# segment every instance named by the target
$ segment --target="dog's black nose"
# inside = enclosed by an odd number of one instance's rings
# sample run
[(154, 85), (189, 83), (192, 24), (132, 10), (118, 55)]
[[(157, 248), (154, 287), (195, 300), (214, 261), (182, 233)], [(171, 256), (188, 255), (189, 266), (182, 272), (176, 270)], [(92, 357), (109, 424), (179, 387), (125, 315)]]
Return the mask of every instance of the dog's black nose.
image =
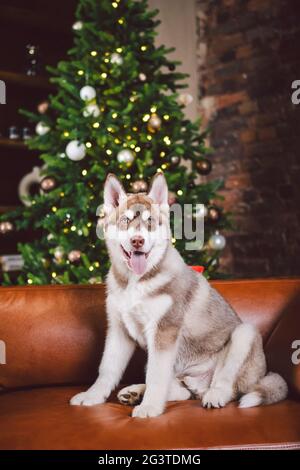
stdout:
[(145, 241), (143, 237), (137, 235), (131, 238), (131, 243), (134, 249), (138, 250), (139, 249), (143, 246)]

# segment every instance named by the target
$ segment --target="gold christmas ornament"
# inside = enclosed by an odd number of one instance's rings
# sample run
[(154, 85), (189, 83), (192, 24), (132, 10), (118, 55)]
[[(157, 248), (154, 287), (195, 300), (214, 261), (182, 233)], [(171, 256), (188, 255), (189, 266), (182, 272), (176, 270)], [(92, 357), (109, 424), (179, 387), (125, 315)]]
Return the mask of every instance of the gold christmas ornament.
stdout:
[(45, 100), (45, 101), (40, 102), (37, 107), (38, 112), (41, 114), (45, 114), (47, 111), (49, 107), (49, 102)]
[(147, 182), (143, 180), (139, 180), (132, 183), (132, 189), (134, 193), (145, 192), (147, 191), (148, 187)]
[(43, 178), (40, 184), (40, 189), (46, 193), (47, 193), (55, 189), (56, 185), (56, 180), (52, 177), (47, 177)]
[(213, 206), (209, 208), (208, 207), (207, 215), (208, 219), (212, 222), (217, 222), (220, 220), (221, 216), (221, 212), (219, 208)]
[(75, 263), (74, 264), (79, 262), (81, 258), (81, 251), (79, 250), (73, 250), (68, 254), (68, 258), (71, 263)]
[(162, 121), (161, 122), (161, 118), (155, 113), (151, 115), (148, 121), (147, 127), (149, 132), (155, 133), (156, 131), (160, 130)]
[(212, 168), (212, 165), (210, 160), (206, 159), (203, 159), (196, 162), (196, 166), (197, 170), (200, 175), (208, 175), (210, 172)]
[(168, 195), (168, 203), (170, 206), (176, 202), (177, 198), (175, 193), (173, 192), (169, 192)]
[(4, 222), (0, 222), (0, 233), (1, 235), (5, 235), (13, 231), (14, 229), (14, 225), (9, 221), (2, 221)]

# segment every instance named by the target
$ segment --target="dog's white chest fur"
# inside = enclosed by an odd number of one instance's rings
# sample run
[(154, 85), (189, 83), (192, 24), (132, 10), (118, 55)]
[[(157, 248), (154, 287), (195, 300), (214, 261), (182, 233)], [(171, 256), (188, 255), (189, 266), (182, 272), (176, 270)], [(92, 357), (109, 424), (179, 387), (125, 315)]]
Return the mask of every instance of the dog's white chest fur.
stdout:
[(160, 319), (165, 312), (172, 305), (172, 300), (170, 296), (165, 295), (161, 295), (155, 298), (151, 297), (146, 289), (134, 279), (131, 279), (125, 289), (114, 295), (114, 300), (118, 306), (122, 322), (129, 334), (141, 347), (145, 348), (147, 343), (147, 337), (156, 327)]
[(131, 282), (127, 287), (121, 295), (120, 295), (118, 300), (120, 311), (122, 321), (129, 334), (134, 340), (138, 342), (140, 346), (144, 348), (146, 345), (146, 340), (144, 331), (147, 320), (147, 303), (145, 300), (143, 293), (137, 286), (135, 282)]

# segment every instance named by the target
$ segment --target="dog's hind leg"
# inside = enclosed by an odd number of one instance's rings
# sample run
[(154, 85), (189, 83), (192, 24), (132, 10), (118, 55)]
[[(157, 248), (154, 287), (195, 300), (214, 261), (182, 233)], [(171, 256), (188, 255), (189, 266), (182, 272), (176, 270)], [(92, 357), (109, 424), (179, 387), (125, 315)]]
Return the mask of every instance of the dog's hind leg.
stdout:
[(175, 378), (175, 379), (172, 380), (168, 396), (168, 401), (175, 401), (188, 400), (192, 395), (191, 391), (186, 388), (179, 380)]
[(140, 403), (143, 397), (145, 391), (146, 385), (144, 384), (135, 384), (128, 386), (120, 390), (117, 396), (118, 399), (121, 404), (129, 405), (132, 406), (136, 405)]
[(217, 408), (222, 407), (237, 397), (237, 391), (235, 385), (237, 381), (239, 373), (245, 362), (253, 346), (259, 335), (253, 326), (246, 324), (239, 324), (232, 333), (230, 341), (223, 354), (220, 358), (219, 363), (216, 368), (214, 374), (210, 387), (203, 396), (202, 402), (204, 407), (210, 408), (212, 407)]

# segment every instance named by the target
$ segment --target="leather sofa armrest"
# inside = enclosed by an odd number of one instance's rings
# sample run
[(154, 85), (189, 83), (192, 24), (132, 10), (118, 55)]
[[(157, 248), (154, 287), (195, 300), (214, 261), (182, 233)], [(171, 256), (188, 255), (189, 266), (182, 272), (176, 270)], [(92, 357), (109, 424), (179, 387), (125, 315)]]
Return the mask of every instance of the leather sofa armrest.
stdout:
[(299, 316), (300, 306), (300, 292), (298, 291), (286, 306), (276, 326), (273, 330), (265, 346), (266, 357), (267, 357), (268, 370), (280, 373), (284, 377), (288, 384), (290, 393), (300, 396), (300, 320)]
[[(91, 383), (96, 378), (100, 360), (103, 351), (106, 329), (105, 296), (105, 286), (100, 284), (95, 286), (84, 285), (52, 286), (0, 287), (0, 347), (0, 355), (0, 387), (4, 389), (55, 384), (78, 384)], [(128, 367), (123, 379), (124, 383), (131, 383), (143, 381), (144, 354), (139, 350)]]
[(0, 367), (0, 384), (3, 389), (36, 385), (90, 382), (95, 378), (104, 343), (105, 329), (104, 286), (28, 286), (24, 287), (0, 287), (0, 338), (2, 346), (2, 363)]

